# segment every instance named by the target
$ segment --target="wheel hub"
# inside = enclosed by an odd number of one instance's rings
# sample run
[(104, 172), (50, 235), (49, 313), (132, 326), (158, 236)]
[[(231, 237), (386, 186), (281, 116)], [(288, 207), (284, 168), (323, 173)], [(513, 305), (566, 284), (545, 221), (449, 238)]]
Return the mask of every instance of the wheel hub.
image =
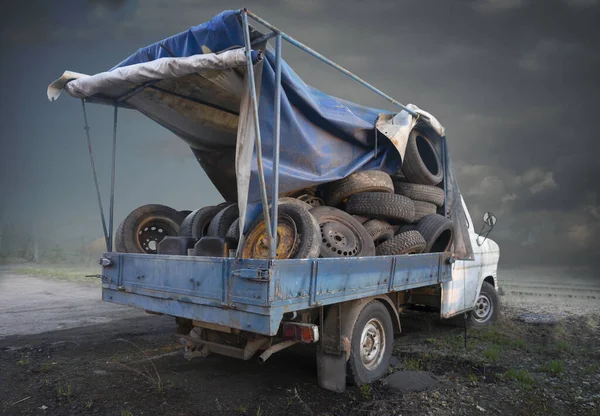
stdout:
[(491, 314), (493, 310), (493, 306), (488, 296), (484, 293), (480, 293), (473, 311), (474, 319), (480, 322), (486, 321)]
[(379, 366), (384, 356), (385, 350), (385, 334), (382, 323), (378, 319), (373, 318), (364, 327), (361, 335), (360, 356), (362, 364), (369, 370), (373, 369)]
[(166, 236), (171, 235), (175, 235), (176, 233), (171, 226), (160, 221), (150, 221), (141, 225), (138, 229), (138, 242), (144, 252), (150, 254), (156, 254), (158, 243)]
[(352, 229), (341, 223), (331, 221), (333, 222), (325, 222), (320, 224), (322, 244), (332, 257), (339, 257), (354, 256), (360, 251), (359, 241)]
[[(298, 234), (294, 221), (287, 215), (283, 215), (278, 219), (276, 257), (278, 259), (287, 259), (291, 257), (295, 251), (297, 246)], [(269, 257), (269, 247), (265, 222), (263, 221), (251, 230), (247, 238), (242, 251), (242, 258), (258, 258), (265, 259)]]

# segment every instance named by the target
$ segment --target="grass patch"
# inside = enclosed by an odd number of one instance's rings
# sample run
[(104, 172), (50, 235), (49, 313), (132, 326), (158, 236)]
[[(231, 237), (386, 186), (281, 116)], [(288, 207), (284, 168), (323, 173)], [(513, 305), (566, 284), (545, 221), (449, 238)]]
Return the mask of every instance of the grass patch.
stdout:
[(477, 383), (479, 379), (478, 378), (474, 373), (469, 373), (467, 376), (467, 378), (470, 382), (475, 383)]
[(562, 374), (565, 370), (565, 366), (563, 362), (558, 360), (553, 360), (551, 361), (543, 364), (540, 368), (543, 372), (549, 373), (555, 376)]
[(72, 393), (71, 385), (67, 384), (65, 388), (61, 385), (60, 384), (57, 388), (57, 396), (61, 397), (62, 396), (69, 398), (71, 397)]
[(514, 339), (510, 341), (509, 346), (512, 349), (522, 350), (526, 350), (527, 348), (527, 343), (522, 339)]
[(25, 366), (29, 364), (30, 363), (29, 359), (23, 358), (17, 361), (17, 365), (21, 366)]
[(530, 373), (525, 369), (518, 370), (511, 368), (506, 371), (503, 375), (504, 378), (508, 380), (516, 381), (519, 388), (526, 390), (530, 390), (533, 386), (534, 380)]
[(86, 275), (99, 274), (101, 271), (99, 266), (91, 268), (80, 267), (58, 266), (48, 265), (50, 266), (30, 267), (23, 267), (17, 268), (12, 272), (19, 275), (26, 275), (44, 277), (50, 277), (58, 279), (79, 282), (101, 284), (100, 279), (91, 277), (85, 277)]
[(85, 403), (85, 408), (87, 409), (91, 409), (93, 405), (93, 401), (90, 399), (91, 400), (86, 400)]
[(421, 370), (422, 368), (422, 363), (420, 359), (418, 358), (406, 358), (404, 361), (404, 365), (405, 369), (410, 370)]
[(365, 384), (360, 387), (360, 392), (362, 397), (366, 400), (371, 400), (373, 396), (373, 392), (372, 388), (370, 384)]
[(573, 349), (570, 343), (566, 341), (560, 341), (555, 344), (556, 351), (560, 353), (571, 353)]
[(483, 354), (485, 358), (491, 361), (498, 361), (500, 357), (500, 350), (498, 346), (493, 345), (489, 347), (488, 348)]
[(246, 414), (248, 410), (248, 407), (244, 405), (240, 405), (235, 408), (235, 411), (240, 414)]
[(123, 409), (125, 410), (121, 410), (121, 416), (134, 416), (132, 412), (128, 409)]

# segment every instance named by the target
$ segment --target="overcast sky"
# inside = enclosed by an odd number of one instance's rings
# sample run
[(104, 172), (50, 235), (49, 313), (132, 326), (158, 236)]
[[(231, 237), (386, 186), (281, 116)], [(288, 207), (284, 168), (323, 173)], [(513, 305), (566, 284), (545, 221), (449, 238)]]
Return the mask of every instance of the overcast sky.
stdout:
[[(46, 86), (67, 69), (90, 74), (107, 70), (141, 47), (206, 21), (223, 10), (245, 6), (304, 43), (324, 54), (404, 103), (412, 103), (436, 115), (446, 128), (449, 146), (461, 189), (478, 228), (483, 211), (495, 212), (499, 222), (491, 237), (500, 244), (502, 265), (600, 265), (600, 208), (599, 204), (600, 142), (597, 136), (600, 90), (600, 5), (598, 0), (544, 0), (332, 1), (309, 0), (257, 1), (109, 1), (75, 0), (52, 2), (38, 0), (2, 5), (1, 24), (0, 193), (0, 221), (62, 240), (102, 235), (84, 134), (80, 102), (65, 96), (53, 104), (46, 100)], [(187, 147), (171, 133), (134, 112), (120, 112), (116, 202), (115, 211), (117, 223), (134, 208), (145, 203), (163, 203), (179, 209), (192, 209), (222, 201)], [(370, 106), (394, 110), (385, 101), (286, 43), (283, 56), (308, 83), (331, 94)], [(110, 169), (111, 108), (96, 106), (89, 108), (92, 138), (101, 187), (108, 192)]]

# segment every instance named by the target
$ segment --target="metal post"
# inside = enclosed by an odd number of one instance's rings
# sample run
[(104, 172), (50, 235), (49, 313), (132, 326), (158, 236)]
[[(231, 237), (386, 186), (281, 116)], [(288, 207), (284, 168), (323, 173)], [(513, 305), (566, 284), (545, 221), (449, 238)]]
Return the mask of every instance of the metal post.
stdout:
[(114, 208), (115, 177), (116, 161), (116, 150), (117, 128), (117, 124), (118, 106), (115, 102), (114, 109), (113, 134), (112, 156), (111, 175), (111, 192), (110, 196), (109, 219), (109, 245), (110, 249), (109, 251), (113, 252), (113, 230)]
[(280, 34), (276, 34), (276, 41), (275, 54), (276, 59), (275, 66), (275, 89), (274, 112), (273, 162), (272, 167), (273, 182), (272, 187), (272, 231), (273, 236), (270, 256), (273, 260), (276, 256), (277, 240), (278, 211), (279, 177), (279, 161), (280, 139), (280, 128), (281, 88), (281, 48), (282, 38)]
[(101, 198), (95, 166), (93, 157), (90, 137), (86, 109), (85, 104), (85, 100), (81, 98), (84, 120), (84, 130), (86, 131), (86, 135), (90, 160), (91, 167), (94, 181), (97, 193), (97, 197), (99, 205), (104, 236), (105, 238), (107, 250), (108, 252), (112, 251), (109, 245), (109, 238)]
[(245, 52), (247, 63), (247, 74), (251, 97), (256, 140), (257, 163), (263, 213), (265, 224), (268, 246), (272, 247), (272, 240), (271, 225), (268, 206), (268, 200), (265, 182), (262, 158), (262, 148), (259, 121), (258, 112), (258, 104), (256, 92), (256, 88), (254, 78), (254, 71), (251, 54), (251, 47), (249, 27), (246, 10), (242, 11), (242, 20), (244, 32)]
[(444, 215), (446, 218), (447, 216), (447, 170), (446, 172), (447, 166), (447, 155), (446, 142), (446, 138), (444, 135), (442, 138), (442, 157), (443, 179), (444, 201), (443, 205)]
[(273, 31), (280, 34), (282, 37), (295, 46), (301, 49), (325, 63), (343, 73), (387, 100), (403, 109), (413, 116), (417, 116), (417, 113), (409, 109), (399, 102), (346, 69), (335, 63), (309, 47), (289, 36), (261, 18), (246, 9), (242, 9), (242, 16), (246, 16), (246, 14), (261, 24)]

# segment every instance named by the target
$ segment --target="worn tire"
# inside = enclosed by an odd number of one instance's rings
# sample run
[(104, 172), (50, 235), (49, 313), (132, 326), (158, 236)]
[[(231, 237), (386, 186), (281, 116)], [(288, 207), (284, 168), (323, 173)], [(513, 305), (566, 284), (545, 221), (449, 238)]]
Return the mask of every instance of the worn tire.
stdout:
[(291, 197), (283, 197), (278, 199), (278, 205), (287, 204), (291, 204), (299, 207), (308, 211), (310, 211), (313, 207), (313, 206), (299, 199)]
[(211, 221), (207, 231), (207, 236), (216, 237), (225, 237), (229, 228), (234, 221), (239, 217), (239, 210), (237, 204), (232, 204), (220, 210), (214, 217)]
[(419, 201), (413, 201), (415, 208), (415, 214), (413, 222), (417, 222), (427, 215), (436, 214), (437, 210), (437, 206), (431, 203)]
[(408, 182), (427, 185), (437, 185), (443, 180), (443, 171), (441, 161), (435, 149), (429, 139), (422, 133), (417, 130), (413, 129), (409, 135), (404, 158), (402, 162), (401, 170)]
[(353, 215), (354, 218), (362, 224), (364, 225), (364, 223), (370, 220), (370, 218), (365, 216), (355, 215)]
[[(298, 233), (298, 242), (289, 258), (315, 258), (319, 257), (320, 245), (320, 232), (319, 225), (315, 217), (306, 210), (294, 204), (281, 204), (279, 207), (279, 222), (285, 215), (293, 220)], [(261, 213), (252, 223), (249, 228), (248, 237), (254, 229), (264, 223), (264, 218)], [(249, 236), (244, 242), (244, 246), (242, 250), (242, 257), (247, 258), (243, 254), (251, 242)]]
[(346, 211), (351, 214), (364, 216), (386, 220), (392, 223), (405, 222), (409, 223), (413, 221), (415, 210), (413, 201), (405, 197), (400, 195), (377, 192), (365, 192), (350, 197), (346, 206)]
[[(366, 305), (359, 314), (353, 328), (351, 339), (351, 346), (350, 357), (347, 363), (347, 376), (348, 380), (351, 384), (358, 385), (369, 384), (379, 379), (386, 374), (389, 368), (394, 339), (393, 322), (389, 312), (382, 302), (374, 300)], [(361, 358), (361, 352), (363, 345), (363, 333), (366, 327), (374, 322), (378, 322), (374, 326), (379, 327), (383, 336), (379, 336), (381, 348), (380, 347), (381, 360), (374, 359), (373, 367), (368, 367)]]
[(316, 219), (319, 225), (320, 235), (320, 257), (352, 257), (375, 256), (375, 246), (372, 238), (363, 225), (352, 216), (341, 210), (331, 207), (315, 207), (310, 212)]
[(394, 185), (395, 193), (405, 196), (415, 201), (428, 202), (434, 204), (438, 207), (442, 207), (444, 202), (444, 190), (436, 186), (417, 184), (404, 181), (392, 176)]
[[(181, 214), (173, 208), (164, 205), (154, 204), (149, 204), (137, 208), (130, 213), (120, 224), (115, 234), (115, 249), (117, 252), (136, 253), (144, 253), (155, 254), (159, 242), (166, 236), (177, 236), (183, 219)], [(148, 239), (142, 238), (148, 233)], [(152, 231), (152, 227), (157, 229)]]
[(371, 192), (394, 193), (393, 183), (390, 176), (385, 172), (374, 170), (356, 172), (343, 179), (337, 181), (330, 184), (326, 196), (326, 204), (330, 206), (338, 206), (345, 200), (353, 195), (364, 192)]
[(239, 216), (231, 225), (227, 231), (225, 237), (234, 239), (235, 241), (239, 241)]
[(415, 228), (424, 238), (427, 244), (424, 253), (437, 252), (444, 252), (449, 250), (453, 242), (454, 228), (452, 221), (445, 217), (437, 214), (431, 214), (424, 217), (417, 223)]
[(371, 237), (376, 246), (381, 243), (394, 236), (394, 227), (385, 221), (377, 219), (371, 219), (362, 224)]
[(422, 253), (426, 246), (425, 238), (417, 231), (413, 230), (397, 234), (376, 247), (376, 255), (392, 255), (415, 254)]
[(223, 208), (219, 206), (208, 206), (206, 207), (200, 208), (192, 212), (186, 216), (181, 225), (179, 235), (182, 236), (188, 236), (196, 238), (206, 237), (210, 223), (217, 213), (219, 213)]
[(500, 299), (493, 285), (487, 282), (483, 282), (475, 308), (480, 308), (480, 301), (483, 298), (487, 299), (491, 306), (490, 312), (484, 316), (479, 314), (476, 310), (474, 310), (468, 313), (467, 322), (469, 326), (476, 327), (483, 327), (492, 325), (497, 319), (500, 313)]

